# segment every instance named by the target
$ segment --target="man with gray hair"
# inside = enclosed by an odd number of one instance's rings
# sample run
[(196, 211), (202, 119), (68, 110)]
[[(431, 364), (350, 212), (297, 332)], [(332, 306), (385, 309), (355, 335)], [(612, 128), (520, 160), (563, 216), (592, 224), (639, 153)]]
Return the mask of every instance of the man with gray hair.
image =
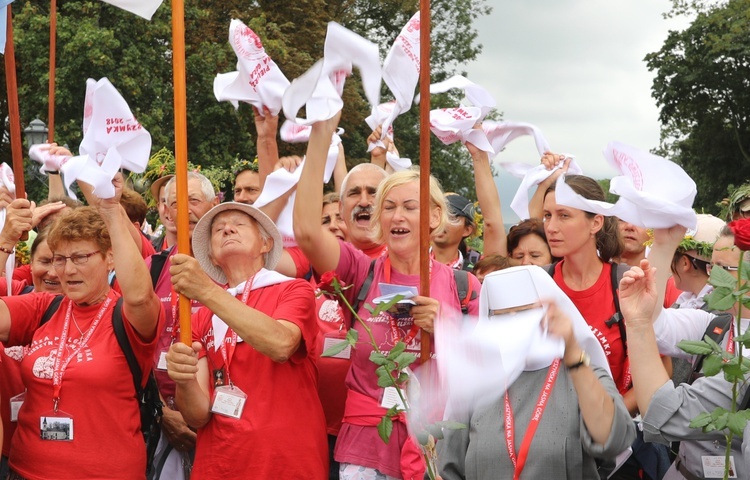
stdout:
[[(351, 169), (344, 178), (341, 188), (340, 197), (340, 207), (341, 217), (347, 226), (350, 243), (358, 249), (373, 258), (378, 257), (383, 251), (386, 245), (376, 240), (370, 222), (375, 201), (375, 193), (380, 182), (387, 176), (387, 172), (379, 166), (371, 163), (362, 163)], [(307, 172), (303, 171), (303, 178)], [(326, 230), (322, 225), (321, 229)]]
[[(160, 331), (154, 361), (154, 373), (164, 407), (161, 421), (162, 433), (154, 458), (155, 479), (170, 479), (182, 480), (190, 477), (190, 470), (195, 450), (196, 433), (189, 428), (174, 403), (175, 383), (168, 377), (165, 357), (174, 338), (179, 338), (179, 310), (177, 306), (177, 297), (172, 287), (169, 271), (172, 256), (177, 252), (176, 246), (153, 256), (148, 261), (153, 278), (157, 278), (153, 288), (161, 301), (166, 314), (164, 329)], [(220, 202), (209, 179), (200, 173), (188, 172), (188, 188), (189, 232), (191, 240), (196, 223), (211, 209)], [(179, 228), (177, 217), (177, 185), (174, 177), (167, 182), (164, 191), (169, 216)], [(194, 312), (201, 305), (193, 301), (191, 306)]]

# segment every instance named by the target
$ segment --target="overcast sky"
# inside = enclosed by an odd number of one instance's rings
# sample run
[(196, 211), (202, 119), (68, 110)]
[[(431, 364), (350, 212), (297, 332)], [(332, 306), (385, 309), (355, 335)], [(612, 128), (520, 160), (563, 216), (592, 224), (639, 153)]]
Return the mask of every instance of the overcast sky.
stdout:
[[(617, 1), (585, 0), (547, 0), (513, 1), (488, 0), (494, 11), (475, 22), (483, 49), (478, 59), (465, 67), (469, 79), (488, 89), (494, 96), (504, 119), (532, 123), (541, 129), (554, 151), (575, 155), (585, 174), (597, 178), (608, 178), (614, 175), (601, 153), (609, 141), (618, 140), (646, 150), (656, 147), (659, 141), (658, 111), (650, 91), (653, 76), (643, 60), (646, 54), (659, 50), (670, 29), (683, 29), (687, 24), (686, 19), (666, 20), (661, 15), (671, 7), (671, 0), (639, 0)], [(495, 161), (511, 161), (538, 162), (538, 156), (532, 139), (528, 137), (515, 140)], [(518, 183), (500, 168), (499, 183), (506, 223), (517, 221), (508, 206)]]

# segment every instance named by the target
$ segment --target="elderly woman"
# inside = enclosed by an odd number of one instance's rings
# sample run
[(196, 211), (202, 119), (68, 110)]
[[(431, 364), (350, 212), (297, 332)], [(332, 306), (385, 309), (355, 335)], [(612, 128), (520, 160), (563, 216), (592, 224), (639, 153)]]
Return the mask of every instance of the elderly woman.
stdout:
[(300, 478), (321, 479), (327, 476), (327, 446), (323, 411), (317, 394), (314, 346), (318, 330), (315, 315), (315, 299), (311, 285), (303, 279), (290, 279), (272, 271), (281, 256), (282, 243), (279, 231), (267, 216), (251, 205), (229, 202), (214, 207), (202, 217), (194, 229), (192, 243), (196, 259), (180, 254), (174, 256), (170, 270), (175, 291), (205, 305), (193, 315), (193, 340), (192, 346), (174, 343), (166, 357), (169, 376), (176, 382), (175, 402), (187, 423), (198, 430), (195, 460), (191, 478), (195, 480), (221, 478)]
[[(482, 337), (495, 344), (502, 361), (506, 379), (482, 379), (497, 388), (480, 387), (469, 396), (468, 390), (478, 386), (468, 384), (452, 385), (451, 418), (466, 424), (467, 428), (446, 431), (444, 440), (438, 443), (441, 476), (444, 480), (508, 478), (600, 479), (596, 459), (613, 459), (635, 440), (635, 427), (610, 375), (605, 353), (576, 308), (544, 270), (535, 266), (522, 266), (491, 273), (485, 277), (480, 298), (480, 316), (477, 328)], [(525, 359), (519, 350), (519, 341), (524, 347)], [(508, 351), (516, 350), (518, 354), (506, 357)], [(548, 298), (546, 309), (540, 302)], [(503, 394), (506, 381), (511, 385)]]
[(514, 265), (535, 265), (542, 266), (550, 264), (559, 259), (552, 257), (544, 229), (544, 225), (542, 221), (535, 218), (527, 219), (512, 227), (509, 231), (507, 239), (509, 257)]
[[(420, 204), (419, 185), (419, 172), (409, 171), (395, 173), (381, 182), (376, 193), (376, 202), (371, 223), (375, 229), (374, 235), (387, 245), (387, 253), (373, 260), (360, 250), (329, 235), (323, 235), (319, 224), (321, 185), (326, 154), (337, 119), (314, 124), (308, 148), (307, 158), (298, 187), (294, 215), (295, 238), (318, 274), (335, 270), (344, 284), (353, 286), (345, 292), (350, 303), (363, 295), (357, 311), (382, 351), (387, 354), (399, 340), (405, 341), (407, 351), (418, 354), (421, 350), (422, 330), (432, 333), (435, 321), (448, 321), (454, 313), (461, 311), (453, 269), (436, 261), (430, 261), (431, 296), (417, 295), (411, 299), (415, 304), (405, 318), (395, 318), (385, 311), (373, 319), (365, 306), (381, 295), (380, 283), (396, 284), (408, 288), (418, 288), (420, 283), (419, 242), (421, 208), (429, 209), (429, 226), (431, 231), (440, 230), (446, 221), (445, 198), (435, 178), (430, 179), (430, 201), (428, 205)], [(341, 463), (340, 474), (341, 479), (382, 478), (421, 478), (424, 465), (402, 422), (396, 421), (388, 444), (379, 438), (376, 425), (391, 404), (384, 400), (385, 389), (377, 385), (376, 365), (369, 360), (373, 348), (368, 342), (360, 342), (352, 352), (352, 365), (346, 380), (348, 391), (343, 424), (338, 437), (334, 458)], [(359, 338), (370, 338), (359, 321), (351, 326), (359, 332)], [(480, 286), (474, 275), (469, 275), (472, 291), (479, 291)], [(477, 314), (477, 300), (468, 305), (469, 314)], [(370, 288), (359, 294), (371, 273)]]
[[(59, 278), (64, 296), (48, 322), (40, 326), (40, 322), (56, 296), (43, 292), (4, 298), (0, 302), (0, 339), (10, 345), (28, 345), (21, 366), (22, 378), (27, 389), (25, 400), (18, 414), (18, 426), (12, 442), (10, 460), (11, 478), (41, 479), (50, 478), (113, 478), (132, 479), (145, 477), (146, 451), (140, 427), (140, 414), (129, 367), (114, 332), (114, 315), (120, 318), (132, 349), (143, 372), (150, 371), (158, 324), (163, 313), (158, 298), (151, 288), (148, 271), (128, 230), (130, 222), (118, 201), (123, 181), (119, 173), (113, 181), (117, 194), (111, 199), (98, 201), (97, 207), (81, 207), (57, 219), (49, 234), (47, 242), (53, 254), (51, 261)], [(109, 288), (108, 276), (112, 268), (116, 271), (122, 295)], [(107, 461), (91, 461), (100, 457)]]

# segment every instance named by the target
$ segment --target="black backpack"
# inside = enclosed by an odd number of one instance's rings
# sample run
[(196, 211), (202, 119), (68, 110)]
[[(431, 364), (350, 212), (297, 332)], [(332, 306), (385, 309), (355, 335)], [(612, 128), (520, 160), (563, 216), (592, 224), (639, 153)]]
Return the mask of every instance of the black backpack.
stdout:
[[(144, 437), (147, 455), (146, 466), (147, 477), (152, 467), (154, 455), (160, 438), (161, 430), (158, 420), (161, 416), (163, 405), (160, 398), (153, 371), (149, 372), (148, 379), (145, 387), (141, 386), (143, 374), (127, 337), (122, 317), (122, 296), (117, 300), (112, 317), (112, 324), (117, 341), (125, 356), (130, 369), (134, 386), (134, 396), (139, 405), (141, 421), (141, 430)], [(57, 295), (42, 316), (40, 326), (48, 322), (58, 309), (65, 295)]]

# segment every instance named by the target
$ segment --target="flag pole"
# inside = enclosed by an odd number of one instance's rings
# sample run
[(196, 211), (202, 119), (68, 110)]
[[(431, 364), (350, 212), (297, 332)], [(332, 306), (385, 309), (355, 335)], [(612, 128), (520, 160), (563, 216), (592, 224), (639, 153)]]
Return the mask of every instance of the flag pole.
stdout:
[(57, 8), (56, 6), (57, 0), (51, 0), (50, 5), (50, 40), (49, 63), (48, 98), (48, 121), (47, 125), (48, 129), (48, 143), (54, 143), (55, 119), (55, 97), (56, 81), (55, 77), (56, 69), (56, 41), (57, 19)]
[[(175, 139), (175, 176), (177, 200), (177, 251), (186, 254), (190, 254), (189, 221), (189, 215), (187, 201), (187, 134), (186, 101), (185, 52), (184, 0), (172, 0), (172, 20), (174, 105)], [(180, 341), (188, 345), (192, 344), (191, 317), (191, 310), (190, 299), (180, 294), (179, 304)]]
[[(430, 230), (429, 226), (430, 200), (430, 126), (429, 122), (430, 106), (430, 21), (430, 0), (420, 0), (420, 157), (420, 292), (422, 296), (430, 296), (430, 273), (429, 262)], [(431, 346), (431, 335), (422, 328), (421, 335), (421, 353), (420, 362), (424, 363), (430, 358)]]
[(10, 139), (14, 179), (16, 194), (16, 198), (25, 198), (24, 170), (23, 159), (23, 151), (21, 141), (20, 114), (17, 87), (16, 67), (13, 36), (12, 16), (11, 5), (7, 4), (7, 24), (5, 58), (5, 66), (8, 108), (8, 113), (10, 124)]

